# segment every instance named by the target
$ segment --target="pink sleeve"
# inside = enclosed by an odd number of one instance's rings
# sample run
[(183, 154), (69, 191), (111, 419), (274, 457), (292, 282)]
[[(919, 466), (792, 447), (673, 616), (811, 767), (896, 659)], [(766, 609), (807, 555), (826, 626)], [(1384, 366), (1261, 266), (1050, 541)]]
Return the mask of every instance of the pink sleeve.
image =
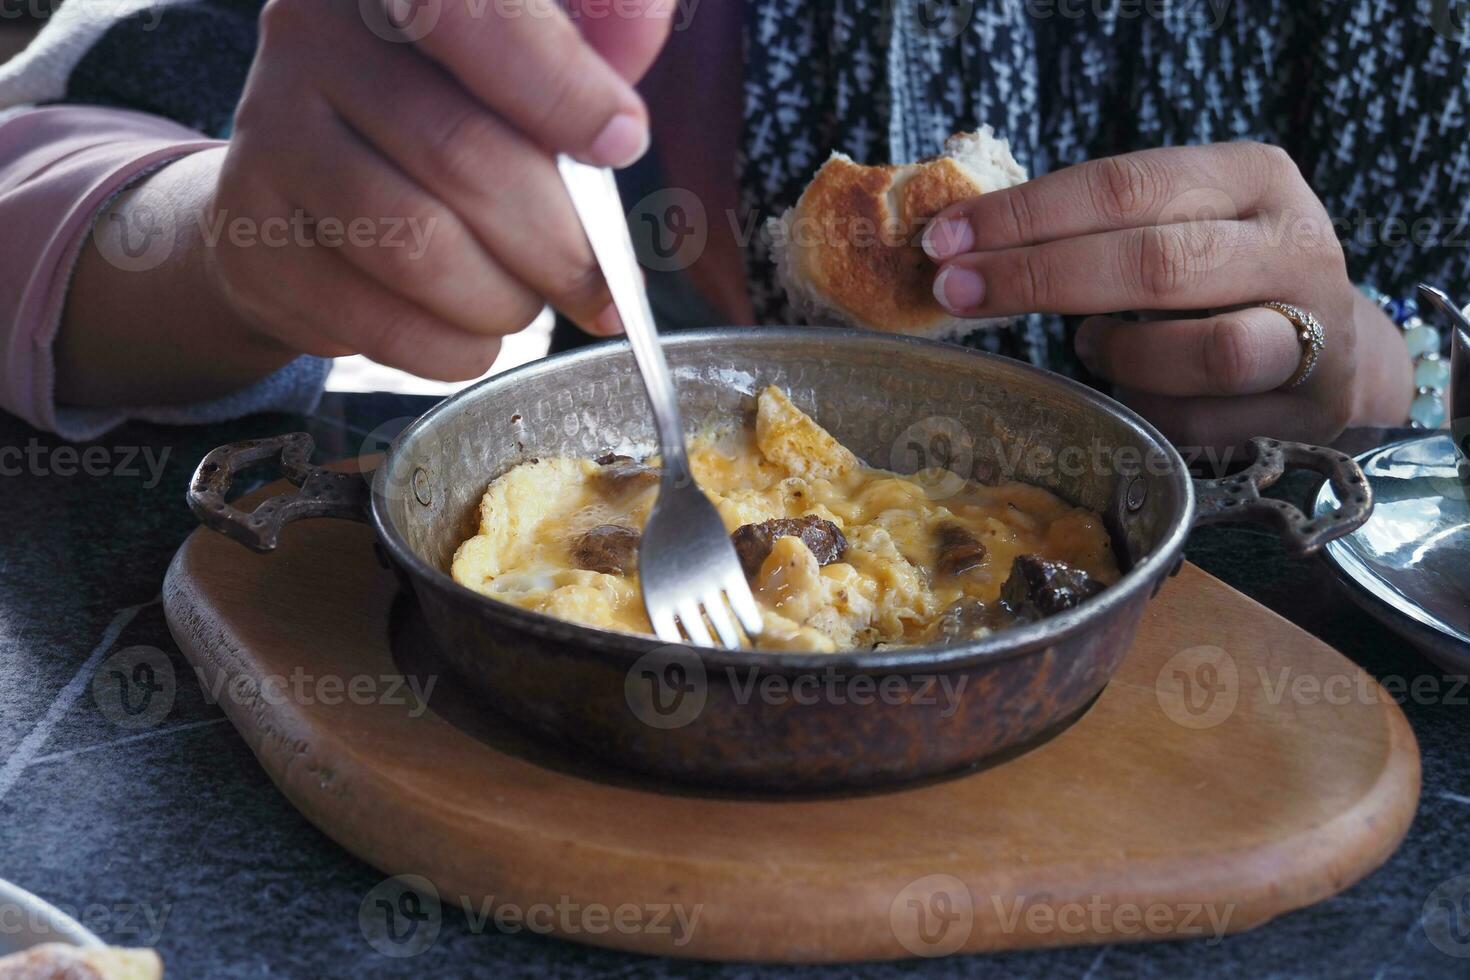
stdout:
[(41, 428), (58, 432), (52, 349), (72, 271), (96, 215), (117, 192), (146, 173), (184, 155), (223, 144), (159, 117), (123, 110), (75, 105), (25, 110), (0, 118), (0, 299), (0, 407)]

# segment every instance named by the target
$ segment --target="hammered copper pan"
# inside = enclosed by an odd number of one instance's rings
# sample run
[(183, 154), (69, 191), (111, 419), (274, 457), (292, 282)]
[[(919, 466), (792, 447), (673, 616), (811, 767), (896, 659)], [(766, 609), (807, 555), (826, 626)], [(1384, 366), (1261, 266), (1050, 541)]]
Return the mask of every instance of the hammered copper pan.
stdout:
[[(707, 785), (805, 791), (893, 783), (957, 770), (1022, 745), (1078, 714), (1101, 690), (1128, 649), (1145, 604), (1180, 563), (1185, 540), (1193, 526), (1224, 520), (1262, 521), (1280, 529), (1286, 548), (1304, 555), (1363, 524), (1372, 508), (1369, 487), (1353, 461), (1335, 451), (1261, 439), (1251, 442), (1251, 465), (1233, 477), (1192, 481), (1180, 456), (1152, 426), (1115, 401), (1076, 383), (1011, 360), (915, 339), (827, 329), (766, 328), (680, 333), (664, 340), (689, 426), (749, 414), (758, 390), (775, 383), (865, 461), (903, 472), (938, 463), (965, 477), (1024, 479), (1105, 515), (1124, 577), (1098, 597), (1058, 617), (955, 646), (799, 655), (701, 649), (574, 625), (494, 601), (457, 585), (446, 573), (452, 554), (476, 526), (476, 507), (488, 481), (529, 457), (637, 450), (655, 444), (644, 394), (626, 343), (613, 342), (546, 359), (486, 380), (436, 405), (401, 434), (368, 484), (309, 465), (312, 442), (304, 433), (222, 447), (204, 458), (189, 489), (189, 502), (203, 522), (259, 551), (271, 550), (284, 524), (307, 516), (370, 520), (382, 552), (411, 587), (459, 683), (491, 709), (617, 765)], [(1307, 466), (1332, 479), (1344, 507), (1316, 522), (1282, 501), (1258, 496), (1289, 465)], [(225, 502), (232, 472), (275, 454), (298, 491), (273, 498), (248, 516)]]

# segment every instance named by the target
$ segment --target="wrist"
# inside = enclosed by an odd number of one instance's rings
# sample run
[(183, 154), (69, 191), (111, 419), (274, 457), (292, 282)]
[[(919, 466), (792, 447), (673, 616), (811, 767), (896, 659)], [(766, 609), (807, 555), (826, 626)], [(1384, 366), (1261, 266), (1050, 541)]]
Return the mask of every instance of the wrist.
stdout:
[(246, 364), (258, 360), (267, 363), (283, 358), (289, 359), (299, 354), (268, 332), (263, 325), (269, 321), (260, 311), (242, 299), (224, 270), (227, 261), (222, 254), (223, 249), (231, 247), (218, 232), (219, 219), (212, 196), (199, 212), (200, 229), (216, 229), (208, 233), (201, 233), (193, 248), (191, 258), (195, 265), (189, 278), (198, 284), (200, 304), (210, 310), (211, 320), (221, 324), (230, 343), (236, 346)]
[(1351, 425), (1393, 427), (1405, 425), (1414, 394), (1412, 359), (1402, 331), (1373, 299), (1355, 290), (1354, 320), (1357, 331), (1357, 396)]
[[(287, 363), (294, 354), (255, 331), (216, 290), (208, 271), (210, 245), (203, 222), (225, 152), (222, 148), (197, 152), (168, 164), (113, 200), (98, 218), (99, 233), (89, 236), (77, 260), (55, 344), (57, 401), (76, 406), (160, 405), (218, 397), (251, 384)], [(111, 242), (108, 235), (138, 236), (138, 229), (160, 229), (171, 237), (165, 251), (141, 264), (116, 261), (123, 241)]]

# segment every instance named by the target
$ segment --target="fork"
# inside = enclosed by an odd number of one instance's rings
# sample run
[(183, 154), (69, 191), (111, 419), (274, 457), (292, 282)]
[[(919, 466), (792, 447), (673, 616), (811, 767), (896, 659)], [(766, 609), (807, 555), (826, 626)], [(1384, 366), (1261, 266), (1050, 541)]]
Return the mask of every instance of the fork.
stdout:
[(652, 408), (663, 461), (660, 491), (641, 537), (638, 564), (644, 603), (656, 636), (667, 642), (688, 642), (701, 646), (741, 647), (741, 637), (735, 619), (749, 637), (760, 634), (762, 619), (730, 538), (714, 505), (698, 486), (690, 469), (674, 385), (659, 339), (612, 170), (584, 164), (558, 154), (557, 165), (621, 318)]

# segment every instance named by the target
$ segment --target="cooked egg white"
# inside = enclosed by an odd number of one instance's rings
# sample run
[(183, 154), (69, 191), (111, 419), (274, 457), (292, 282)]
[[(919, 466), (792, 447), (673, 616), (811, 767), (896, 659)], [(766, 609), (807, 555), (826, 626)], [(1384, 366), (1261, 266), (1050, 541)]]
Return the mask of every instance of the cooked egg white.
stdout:
[[(1106, 585), (1119, 577), (1109, 540), (1098, 514), (1071, 506), (1044, 489), (1019, 483), (967, 484), (956, 494), (939, 474), (905, 476), (866, 466), (773, 386), (759, 394), (754, 428), (695, 437), (689, 444), (692, 469), (700, 485), (713, 500), (728, 530), (777, 518), (821, 517), (840, 527), (848, 546), (839, 560), (824, 566), (798, 537), (778, 537), (751, 583), (766, 626), (757, 645), (770, 649), (826, 651), (924, 643), (944, 609), (963, 597), (994, 604), (1016, 555), (1035, 554), (1079, 567)], [(488, 596), (561, 619), (607, 629), (651, 635), (635, 572), (612, 574), (578, 568), (573, 549), (588, 530), (609, 523), (642, 530), (657, 494), (657, 486), (634, 484), (621, 488), (599, 479), (600, 464), (587, 459), (543, 458), (522, 463), (490, 483), (481, 503), (479, 532), (459, 547), (450, 570), (456, 581)], [(939, 572), (936, 527), (956, 523), (986, 547), (982, 565), (957, 576)]]

